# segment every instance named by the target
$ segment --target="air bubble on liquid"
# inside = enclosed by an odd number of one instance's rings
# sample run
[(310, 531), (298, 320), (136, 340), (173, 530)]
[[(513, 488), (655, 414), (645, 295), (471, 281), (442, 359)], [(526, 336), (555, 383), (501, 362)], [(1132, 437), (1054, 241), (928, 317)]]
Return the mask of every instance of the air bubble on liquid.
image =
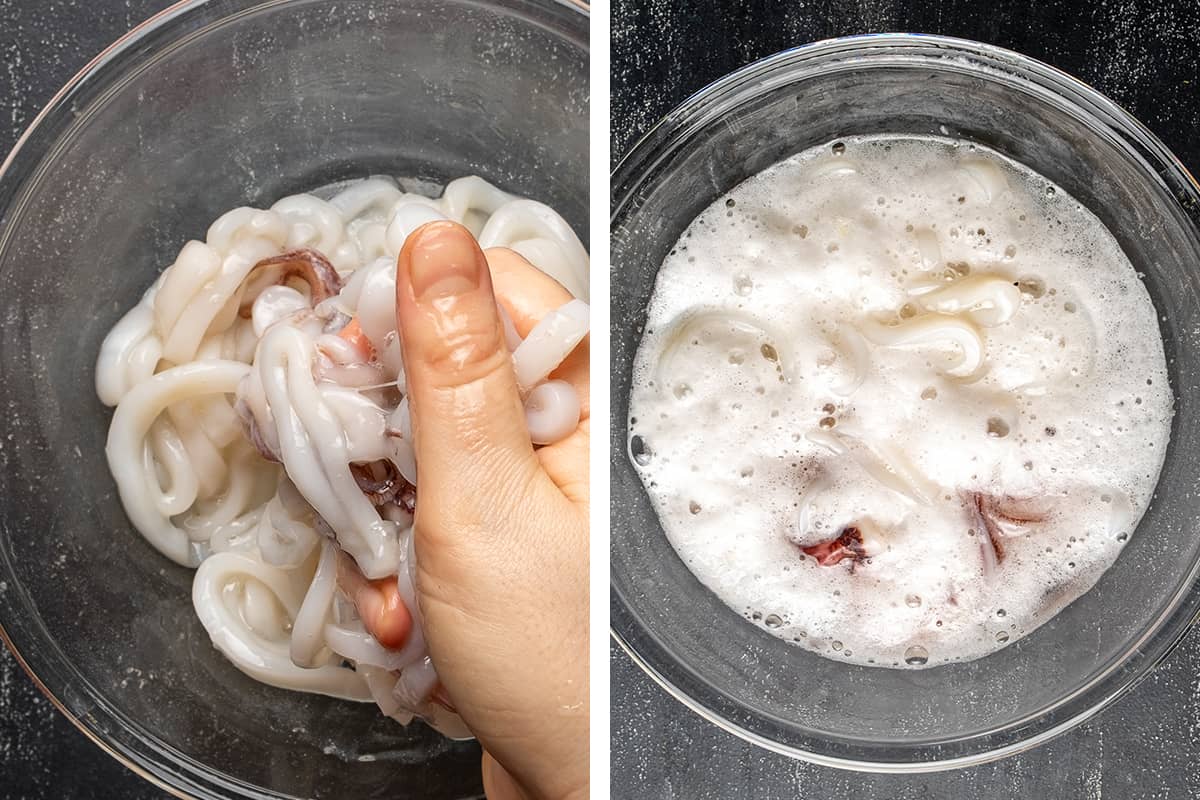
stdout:
[(1010, 260), (1014, 258), (1016, 254), (1016, 247), (1013, 245), (1008, 245), (1005, 249), (1004, 253), (1004, 257)]
[(778, 614), (769, 614), (764, 621), (765, 625), (770, 628), (778, 628), (782, 626), (783, 620)]
[(1028, 295), (1035, 299), (1039, 299), (1045, 294), (1046, 288), (1044, 282), (1039, 278), (1035, 276), (1023, 276), (1017, 282), (1017, 286), (1021, 293)]
[(645, 466), (650, 463), (652, 456), (652, 452), (645, 440), (639, 435), (634, 435), (630, 440), (630, 452), (633, 459), (638, 465)]
[(692, 389), (688, 383), (679, 383), (674, 388), (673, 393), (676, 398), (682, 400), (692, 395)]
[(739, 473), (742, 478), (751, 478), (754, 474), (754, 468), (751, 466), (745, 466), (740, 469)]
[(843, 643), (835, 639), (831, 644), (831, 648), (835, 651), (839, 651), (843, 648)]
[(764, 359), (773, 362), (777, 362), (779, 357), (775, 347), (768, 343), (765, 343), (761, 346), (760, 351)]
[(745, 353), (740, 349), (735, 348), (729, 352), (728, 358), (729, 364), (739, 365), (743, 364), (745, 360)]
[(920, 394), (921, 399), (926, 400), (932, 400), (936, 398), (938, 393), (936, 388), (932, 387), (926, 387)]
[(689, 502), (689, 512), (694, 515), (699, 514), (701, 510), (701, 506), (695, 501), (693, 500)]
[(986, 431), (988, 436), (992, 438), (1002, 438), (1007, 436), (1010, 431), (1009, 424), (999, 417), (992, 417), (987, 420)]
[(905, 597), (905, 602), (908, 607), (913, 608), (919, 607), (922, 603), (920, 596), (914, 594), (910, 594)]
[(917, 645), (913, 645), (906, 649), (904, 653), (904, 660), (906, 664), (913, 666), (925, 665), (928, 661), (929, 655), (927, 650), (923, 646)]
[(831, 148), (833, 155), (841, 155), (845, 153), (846, 147), (844, 143), (839, 141), (834, 143)]
[(753, 291), (753, 282), (751, 278), (744, 273), (738, 273), (734, 279), (734, 292), (740, 296), (747, 296)]

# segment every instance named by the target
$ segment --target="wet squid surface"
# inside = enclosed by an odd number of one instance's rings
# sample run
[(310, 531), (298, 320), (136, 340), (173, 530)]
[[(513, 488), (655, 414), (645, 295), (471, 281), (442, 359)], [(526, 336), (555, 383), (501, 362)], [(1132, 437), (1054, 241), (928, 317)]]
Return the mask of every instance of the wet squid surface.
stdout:
[(732, 609), (781, 638), (832, 658), (887, 667), (924, 667), (985, 656), (1035, 629), (1088, 589), (1114, 561), (1149, 503), (1165, 453), (1173, 405), (1155, 311), (1137, 273), (1099, 220), (1054, 183), (980, 146), (939, 138), (875, 136), (850, 138), (805, 151), (756, 175), (713, 203), (686, 230), (660, 268), (635, 366), (630, 411), (630, 453), (674, 547), (693, 572)]
[(237, 208), (215, 220), (203, 240), (190, 241), (104, 340), (97, 365), (97, 395), (115, 409), (107, 442), (108, 461), (129, 519), (150, 544), (180, 565), (195, 567), (193, 607), (217, 647), (244, 673), (273, 686), (377, 704), (383, 713), (405, 723), (418, 716), (451, 738), (469, 736), (429, 657), (416, 599), (413, 533), (418, 474), (395, 311), (396, 259), (407, 237), (424, 223), (448, 218), (468, 226), (484, 248), (509, 246), (566, 287), (576, 298), (550, 313), (522, 339), (506, 317), (507, 339), (534, 444), (551, 444), (576, 430), (582, 408), (572, 386), (547, 377), (588, 333), (588, 253), (564, 220), (546, 205), (508, 194), (474, 176), (451, 181), (436, 199), (388, 178), (377, 177), (279, 200), (269, 209)]

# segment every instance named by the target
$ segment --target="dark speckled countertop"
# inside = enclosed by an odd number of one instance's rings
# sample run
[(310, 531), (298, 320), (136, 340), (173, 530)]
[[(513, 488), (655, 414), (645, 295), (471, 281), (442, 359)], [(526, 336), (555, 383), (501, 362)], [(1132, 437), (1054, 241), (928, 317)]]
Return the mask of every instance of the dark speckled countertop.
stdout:
[[(613, 157), (619, 156), (652, 123), (691, 92), (743, 64), (780, 49), (829, 36), (884, 30), (914, 30), (964, 36), (1015, 48), (1078, 75), (1125, 105), (1166, 141), (1192, 170), (1200, 169), (1200, 6), (1192, 0), (1102, 0), (1085, 4), (1059, 0), (998, 0), (994, 2), (901, 2), (890, 0), (794, 0), (785, 4), (751, 0), (727, 3), (720, 15), (709, 11), (719, 4), (620, 0), (613, 4)], [(884, 798), (902, 800), (909, 798), (1193, 798), (1200, 794), (1200, 639), (1193, 634), (1153, 676), (1095, 721), (1029, 754), (971, 770), (917, 777), (862, 776), (814, 767), (760, 751), (700, 720), (654, 686), (617, 650), (612, 657), (614, 798)], [(130, 27), (169, 3), (155, 0), (0, 0), (0, 153), (4, 153), (51, 95), (95, 54)], [(164, 797), (93, 746), (50, 706), (5, 650), (0, 649), (0, 798), (125, 798), (129, 800)]]
[[(138, 23), (170, 4), (163, 0), (0, 0), (0, 159), (7, 154), (32, 119), (60, 87), (101, 50)], [(89, 741), (43, 697), (7, 650), (0, 644), (0, 800), (86, 800), (116, 798), (135, 800), (169, 797), (122, 766)]]
[[(617, 160), (655, 121), (696, 90), (740, 66), (783, 49), (825, 38), (868, 32), (913, 31), (971, 38), (1018, 50), (1076, 75), (1124, 105), (1164, 140), (1193, 172), (1200, 169), (1200, 6), (1195, 0), (992, 0), (814, 0), (681, 3), (676, 0), (615, 0), (612, 14), (612, 157)], [(1200, 798), (1200, 637), (1194, 632), (1156, 673), (1095, 720), (1027, 754), (977, 768), (911, 777), (858, 775), (793, 761), (754, 747), (704, 721), (658, 689), (615, 645), (612, 649), (612, 797), (699, 800), (710, 798), (903, 800), (918, 799), (1062, 798), (1068, 800)]]

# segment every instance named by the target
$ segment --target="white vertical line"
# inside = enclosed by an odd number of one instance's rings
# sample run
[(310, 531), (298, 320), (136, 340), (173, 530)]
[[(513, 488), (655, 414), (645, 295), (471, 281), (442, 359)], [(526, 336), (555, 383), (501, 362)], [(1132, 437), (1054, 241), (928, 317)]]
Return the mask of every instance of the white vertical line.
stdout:
[(608, 0), (598, 0), (591, 5), (590, 163), (591, 318), (591, 495), (590, 634), (591, 775), (592, 799), (609, 798), (609, 727), (610, 691), (608, 657), (609, 629), (609, 447), (610, 373), (609, 344), (610, 294), (609, 237), (610, 25)]

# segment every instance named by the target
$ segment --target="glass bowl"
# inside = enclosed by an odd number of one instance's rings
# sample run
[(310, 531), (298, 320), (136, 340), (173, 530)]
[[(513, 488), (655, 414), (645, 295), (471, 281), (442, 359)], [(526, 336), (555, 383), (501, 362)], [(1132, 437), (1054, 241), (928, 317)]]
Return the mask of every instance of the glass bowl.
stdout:
[[(830, 766), (885, 772), (924, 771), (971, 765), (1021, 751), (1075, 726), (1127, 691), (1178, 643), (1200, 608), (1200, 595), (1193, 588), (1200, 566), (1198, 475), (1200, 471), (1200, 350), (1200, 190), (1182, 166), (1152, 134), (1115, 104), (1066, 74), (1015, 53), (977, 43), (931, 36), (886, 34), (827, 41), (788, 51), (750, 65), (697, 93), (658, 124), (615, 169), (612, 190), (611, 618), (614, 636), (647, 673), (678, 699), (715, 724), (770, 750)], [(916, 671), (862, 667), (836, 662), (785, 643), (743, 619), (697, 581), (670, 546), (628, 455), (628, 398), (633, 361), (659, 265), (682, 231), (704, 207), (746, 178), (798, 151), (845, 136), (884, 132), (950, 136), (980, 142), (1044, 174), (1090, 208), (1110, 229), (1144, 279), (1160, 318), (1176, 407), (1171, 440), (1154, 501), (1119, 558), (1093, 589), (1031, 635), (985, 659)]]
[(0, 447), (0, 633), (43, 690), (84, 733), (140, 774), (182, 797), (464, 798), (481, 796), (478, 744), (450, 742), (420, 724), (402, 728), (372, 707), (276, 690), (244, 677), (214, 649), (190, 606), (191, 573), (160, 556), (128, 525), (103, 456), (109, 413), (94, 396), (93, 371), (101, 338), (190, 238), (202, 238), (211, 220), (242, 204), (265, 206), (286, 194), (377, 172), (438, 183), (471, 173), (554, 206), (583, 235), (588, 220), (588, 16), (581, 3), (526, 0), (215, 0), (174, 4), (103, 52), (51, 101), (0, 168), (1, 401), (7, 420)]

